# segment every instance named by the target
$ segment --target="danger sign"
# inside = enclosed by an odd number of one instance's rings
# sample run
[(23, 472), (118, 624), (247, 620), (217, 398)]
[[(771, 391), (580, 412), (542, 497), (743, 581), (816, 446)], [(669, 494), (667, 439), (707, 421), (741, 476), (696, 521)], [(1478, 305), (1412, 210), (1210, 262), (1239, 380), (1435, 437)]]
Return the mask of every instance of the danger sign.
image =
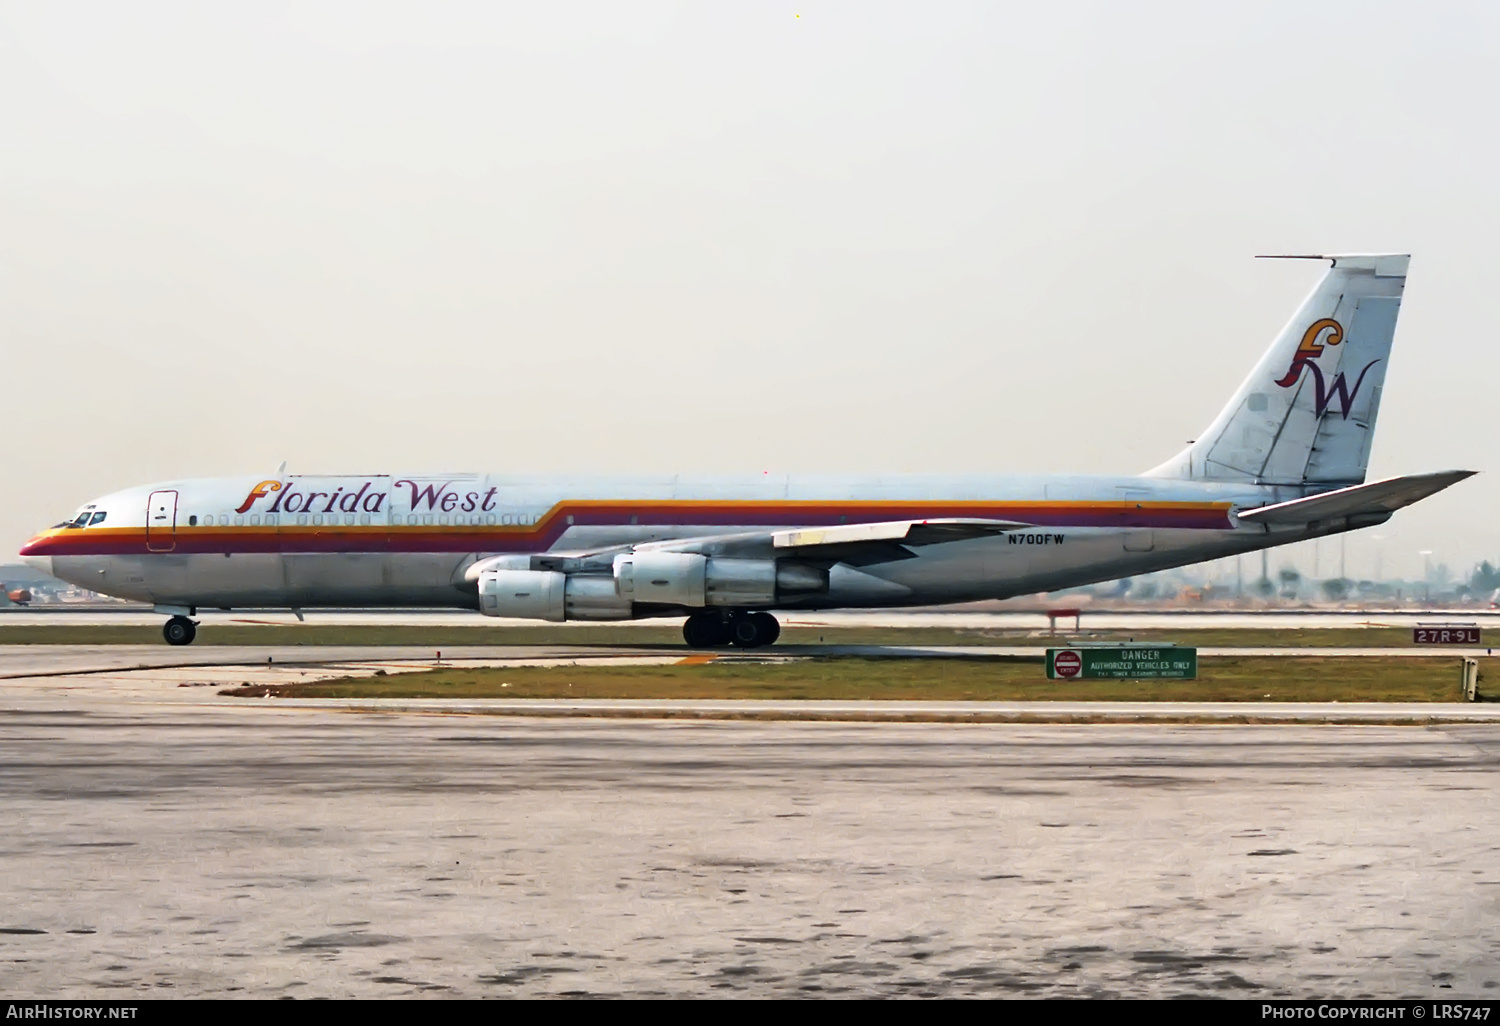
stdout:
[(1046, 653), (1047, 678), (1052, 679), (1081, 680), (1108, 679), (1168, 679), (1189, 680), (1197, 677), (1197, 649), (1167, 644), (1148, 643), (1139, 645), (1084, 645), (1062, 649), (1048, 649)]
[(1072, 678), (1078, 676), (1082, 669), (1082, 658), (1077, 652), (1064, 650), (1055, 653), (1053, 661), (1053, 667), (1055, 678)]

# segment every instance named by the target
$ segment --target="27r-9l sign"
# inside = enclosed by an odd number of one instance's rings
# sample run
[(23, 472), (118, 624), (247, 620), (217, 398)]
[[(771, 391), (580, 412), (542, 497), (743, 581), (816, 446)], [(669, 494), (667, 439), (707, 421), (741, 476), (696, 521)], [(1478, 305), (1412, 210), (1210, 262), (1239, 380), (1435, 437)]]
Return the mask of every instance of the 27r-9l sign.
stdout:
[(1172, 646), (1122, 646), (1118, 647), (1088, 647), (1046, 650), (1047, 679), (1195, 679), (1197, 674), (1197, 654), (1195, 648)]
[(1448, 644), (1477, 646), (1481, 644), (1481, 630), (1476, 624), (1418, 624), (1413, 630), (1413, 644), (1441, 645)]

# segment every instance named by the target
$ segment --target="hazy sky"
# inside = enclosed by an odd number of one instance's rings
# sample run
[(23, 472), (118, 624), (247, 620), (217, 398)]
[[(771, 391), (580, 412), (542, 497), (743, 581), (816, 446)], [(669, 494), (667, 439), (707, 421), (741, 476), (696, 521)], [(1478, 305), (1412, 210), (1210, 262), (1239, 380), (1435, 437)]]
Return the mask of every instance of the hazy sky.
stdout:
[(1478, 558), (1500, 559), (1496, 315), (1500, 228), (1500, 6), (1492, 3), (1032, 4), (755, 2), (639, 3), (73, 3), (0, 1), (0, 369), (5, 422), (0, 557), (86, 499), (121, 486), (186, 475), (377, 470), (1135, 472), (1158, 463), (1208, 423), (1321, 272), (1317, 265), (1250, 260), (1258, 252), (1402, 251), (1414, 257), (1374, 449), (1372, 477), (1462, 466), (1487, 472), (1349, 541), (1350, 573), (1368, 573), (1379, 544), (1386, 573), (1419, 573), (1423, 548), (1459, 570)]

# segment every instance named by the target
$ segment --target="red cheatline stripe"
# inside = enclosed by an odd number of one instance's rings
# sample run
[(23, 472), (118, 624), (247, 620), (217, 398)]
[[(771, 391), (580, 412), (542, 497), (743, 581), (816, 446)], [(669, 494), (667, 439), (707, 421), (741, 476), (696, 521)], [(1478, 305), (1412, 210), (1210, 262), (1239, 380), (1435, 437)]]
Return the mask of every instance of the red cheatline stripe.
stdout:
[[(1041, 502), (950, 501), (941, 503), (869, 501), (865, 502), (571, 502), (558, 504), (531, 525), (419, 524), (366, 525), (282, 523), (276, 526), (180, 526), (170, 535), (174, 552), (320, 552), (391, 551), (396, 552), (545, 551), (571, 526), (719, 526), (736, 528), (818, 526), (902, 519), (969, 517), (1018, 520), (1041, 527), (1150, 527), (1227, 530), (1229, 503)], [(22, 551), (23, 555), (109, 555), (149, 551), (145, 528), (54, 529), (37, 536)]]

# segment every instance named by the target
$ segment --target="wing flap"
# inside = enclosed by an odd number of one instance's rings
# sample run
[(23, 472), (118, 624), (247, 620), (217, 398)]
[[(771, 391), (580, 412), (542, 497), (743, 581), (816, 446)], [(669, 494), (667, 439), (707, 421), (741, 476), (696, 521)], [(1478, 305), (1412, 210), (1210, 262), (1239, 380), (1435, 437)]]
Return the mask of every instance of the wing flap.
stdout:
[(1034, 526), (1018, 522), (964, 518), (941, 518), (921, 521), (896, 521), (785, 530), (772, 533), (772, 547), (779, 550), (814, 548), (872, 542), (896, 542), (907, 545), (929, 545), (995, 535)]
[(1394, 478), (1372, 483), (1349, 487), (1307, 497), (1242, 511), (1237, 514), (1240, 520), (1261, 524), (1298, 524), (1353, 516), (1389, 514), (1439, 492), (1473, 475), (1476, 471), (1457, 470)]

